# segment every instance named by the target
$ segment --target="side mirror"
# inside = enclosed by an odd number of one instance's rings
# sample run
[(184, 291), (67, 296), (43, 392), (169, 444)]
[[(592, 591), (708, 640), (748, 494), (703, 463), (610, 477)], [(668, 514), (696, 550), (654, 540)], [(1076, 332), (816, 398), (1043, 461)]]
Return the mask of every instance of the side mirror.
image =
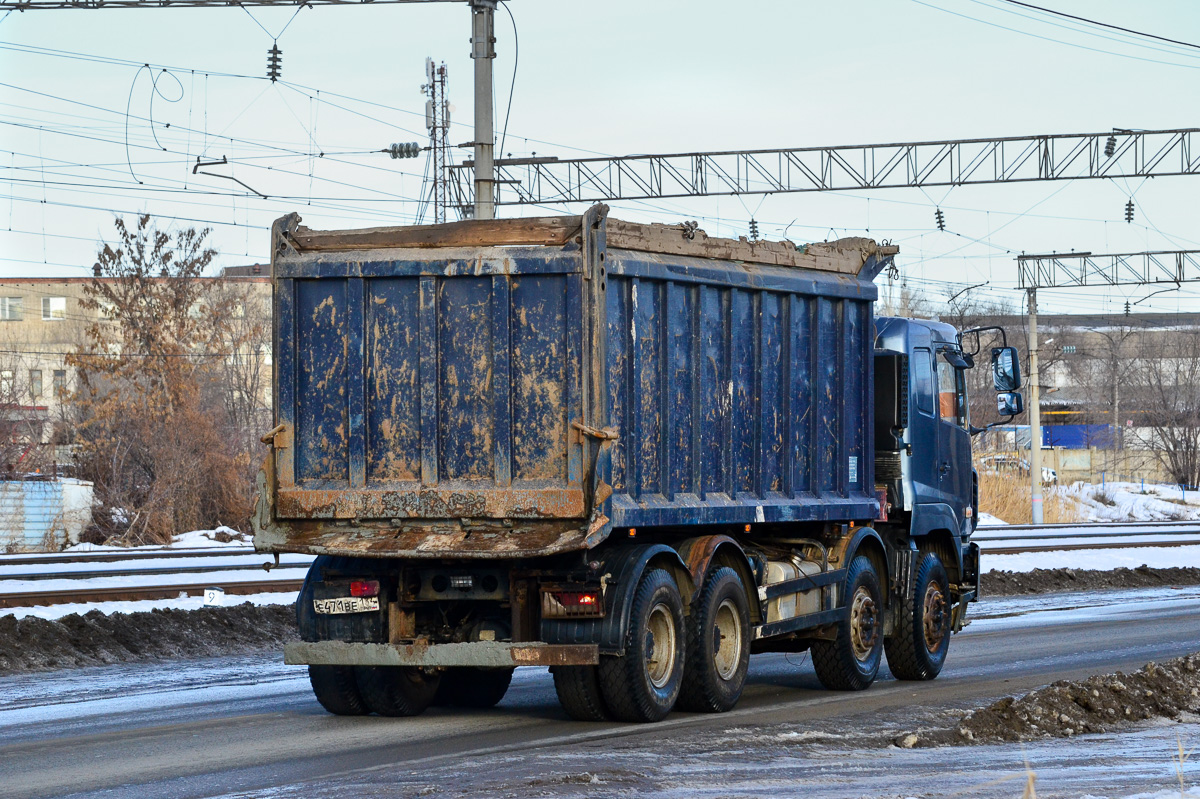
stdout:
[(1012, 347), (992, 348), (992, 362), (994, 386), (996, 392), (1013, 392), (1021, 387), (1021, 379), (1019, 361), (1016, 349)]
[(997, 394), (997, 409), (999, 414), (1005, 416), (1015, 416), (1020, 414), (1024, 411), (1023, 402), (1023, 398), (1021, 394), (1016, 392), (1004, 392)]

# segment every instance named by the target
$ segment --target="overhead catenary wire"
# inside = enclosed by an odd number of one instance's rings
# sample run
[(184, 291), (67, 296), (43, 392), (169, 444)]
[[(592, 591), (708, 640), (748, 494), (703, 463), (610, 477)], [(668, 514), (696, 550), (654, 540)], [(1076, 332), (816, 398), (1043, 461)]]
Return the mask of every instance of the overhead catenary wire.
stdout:
[(1010, 4), (1024, 7), (1063, 17), (1085, 22), (1089, 24), (1099, 26), (1165, 42), (1171, 43), (1200, 50), (1200, 44), (1176, 40), (1099, 21), (1035, 5), (1019, 0), (1001, 0)]
[(959, 12), (948, 9), (923, 0), (911, 0), (911, 2), (968, 20), (1011, 32), (1045, 41), (1094, 52), (1156, 64), (1179, 67), (1189, 69), (1200, 69), (1200, 64), (1186, 64), (1107, 50), (1041, 35), (1028, 30), (1014, 28)]

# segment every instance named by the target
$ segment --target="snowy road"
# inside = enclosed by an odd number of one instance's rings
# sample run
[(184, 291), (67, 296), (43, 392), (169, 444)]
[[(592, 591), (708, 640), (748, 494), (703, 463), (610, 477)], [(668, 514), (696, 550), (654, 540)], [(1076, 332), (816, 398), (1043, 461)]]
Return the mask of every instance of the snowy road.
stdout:
[[(908, 751), (828, 749), (831, 741), (945, 719), (946, 713), (1057, 680), (1140, 665), (1200, 649), (1200, 588), (1093, 594), (1012, 598), (981, 603), (982, 614), (953, 644), (947, 669), (933, 684), (897, 683), (885, 674), (867, 693), (837, 694), (821, 690), (804, 656), (758, 656), (752, 660), (751, 682), (737, 710), (720, 716), (673, 714), (665, 723), (649, 726), (579, 724), (567, 720), (555, 701), (552, 682), (544, 670), (521, 669), (501, 706), (491, 712), (436, 710), (416, 719), (338, 718), (325, 714), (311, 697), (303, 671), (279, 665), (275, 657), (99, 668), (0, 679), (0, 797), (82, 796), (112, 797), (265, 796), (295, 797), (449, 795), (523, 796), (543, 784), (547, 795), (605, 795), (620, 787), (662, 796), (688, 794), (711, 782), (718, 761), (762, 736), (786, 744), (787, 755), (767, 771), (804, 780), (806, 795), (859, 795), (849, 774), (834, 767), (840, 758), (860, 759), (865, 796), (882, 794), (866, 787), (871, 779), (901, 793), (928, 793), (923, 776), (970, 761), (979, 783), (1012, 759), (1012, 753), (983, 756), (986, 748)], [(1169, 765), (1169, 752), (1154, 753), (1148, 769), (1110, 767), (1129, 746), (1119, 747), (1103, 770), (1103, 779), (1125, 780), (1131, 790), (1159, 783), (1137, 782)], [(768, 789), (762, 772), (741, 787), (725, 782), (721, 795), (790, 794), (800, 789)], [(756, 756), (739, 761), (752, 772), (769, 747), (752, 746)], [(590, 789), (576, 778), (584, 771), (609, 787)], [(894, 778), (881, 771), (881, 757), (895, 763)], [(1020, 789), (1008, 782), (997, 795), (1020, 795)], [(1048, 752), (1062, 760), (1060, 743)]]

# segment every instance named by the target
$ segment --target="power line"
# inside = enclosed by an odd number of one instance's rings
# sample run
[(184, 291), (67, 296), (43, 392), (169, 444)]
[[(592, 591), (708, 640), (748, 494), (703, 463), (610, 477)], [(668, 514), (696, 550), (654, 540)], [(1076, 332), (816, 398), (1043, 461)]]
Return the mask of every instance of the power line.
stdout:
[(1143, 37), (1188, 47), (1200, 50), (1200, 45), (1193, 43), (1168, 38), (1107, 23), (1055, 10), (1034, 5), (1018, 0), (1001, 0), (1012, 5), (1020, 6), (1102, 27), (1132, 34)]
[(1010, 32), (1032, 37), (1041, 40), (1103, 54), (1133, 59), (1146, 62), (1192, 69), (1200, 69), (1200, 65), (1183, 64), (1176, 62), (1159, 60), (1136, 55), (1097, 48), (1040, 35), (1029, 31), (1010, 27), (944, 8), (922, 0), (912, 0), (914, 3), (962, 18)]

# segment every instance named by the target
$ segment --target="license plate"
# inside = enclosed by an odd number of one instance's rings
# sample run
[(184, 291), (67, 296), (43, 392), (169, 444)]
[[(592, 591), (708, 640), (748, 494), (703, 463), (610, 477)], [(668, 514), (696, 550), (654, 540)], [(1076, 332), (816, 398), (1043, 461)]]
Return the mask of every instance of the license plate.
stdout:
[(342, 614), (378, 611), (380, 607), (378, 597), (340, 597), (324, 599), (313, 599), (314, 610), (320, 614)]

